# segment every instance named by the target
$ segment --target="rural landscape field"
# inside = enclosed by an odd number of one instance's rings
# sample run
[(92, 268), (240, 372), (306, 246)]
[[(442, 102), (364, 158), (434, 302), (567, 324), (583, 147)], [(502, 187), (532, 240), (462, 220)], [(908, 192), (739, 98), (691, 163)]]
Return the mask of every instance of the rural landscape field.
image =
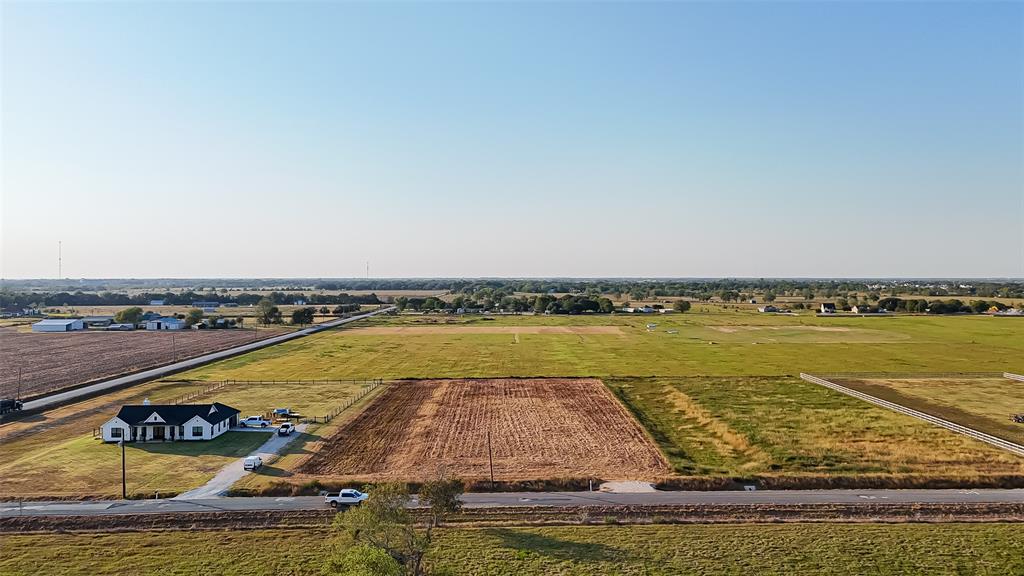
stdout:
[(1024, 576), (1024, 51), (1024, 2), (600, 1), (51, 2), (0, 0), (0, 576), (130, 576), (214, 574), (228, 576), (811, 576)]

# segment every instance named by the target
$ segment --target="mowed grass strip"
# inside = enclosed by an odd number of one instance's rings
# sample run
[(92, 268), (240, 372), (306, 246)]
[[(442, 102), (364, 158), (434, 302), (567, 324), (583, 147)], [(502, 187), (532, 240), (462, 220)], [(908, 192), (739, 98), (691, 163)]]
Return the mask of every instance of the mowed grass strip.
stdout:
[(926, 423), (791, 377), (699, 377), (667, 379), (614, 379), (606, 382), (655, 438), (677, 473), (695, 483), (715, 477), (758, 479), (768, 485), (781, 487), (868, 486), (933, 486), (959, 484), (1003, 485), (1024, 479), (1024, 458)]
[[(488, 320), (480, 316), (459, 318), (412, 316), (378, 317), (358, 323), (359, 327), (432, 326), (431, 333), (376, 334), (344, 329), (329, 331), (206, 366), (184, 375), (195, 379), (458, 378), (529, 377), (751, 375), (795, 375), (801, 373), (868, 371), (918, 372), (1011, 371), (1024, 369), (1019, 363), (1024, 356), (1024, 336), (1013, 323), (986, 317), (819, 318), (812, 316), (768, 316), (747, 312), (705, 314), (582, 316), (503, 316)], [(622, 334), (537, 334), (537, 326), (585, 327), (589, 326), (618, 327)], [(525, 327), (521, 333), (468, 334), (461, 330), (443, 331), (445, 326), (455, 328), (468, 326)], [(646, 323), (659, 324), (648, 332)]]
[(934, 378), (863, 379), (841, 378), (832, 380), (854, 389), (1013, 442), (1024, 445), (1024, 424), (1013, 422), (1012, 415), (1024, 413), (1024, 382), (1001, 378), (971, 378), (938, 377)]
[[(830, 524), (589, 526), (443, 529), (438, 534), (435, 547), (428, 556), (429, 567), (437, 573), (496, 576), (571, 575), (613, 574), (657, 576), (665, 575), (756, 574), (766, 576), (804, 574), (943, 575), (1024, 573), (1024, 532), (1017, 524)], [(340, 543), (329, 530), (254, 530), (195, 532), (134, 532), (111, 534), (0, 535), (0, 573), (15, 576), (43, 573), (84, 576), (213, 573), (234, 576), (277, 574), (321, 574), (324, 560)]]

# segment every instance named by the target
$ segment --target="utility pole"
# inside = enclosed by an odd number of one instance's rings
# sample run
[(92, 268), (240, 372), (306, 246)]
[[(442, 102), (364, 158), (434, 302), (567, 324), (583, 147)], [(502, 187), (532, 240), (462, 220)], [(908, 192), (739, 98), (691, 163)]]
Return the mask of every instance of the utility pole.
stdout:
[(58, 240), (58, 279), (62, 279), (62, 241)]
[(172, 361), (176, 363), (176, 350), (175, 335), (172, 331), (171, 335), (172, 345)]
[(122, 458), (121, 457), (122, 469), (122, 499), (125, 500), (127, 499), (126, 490), (126, 472), (125, 451), (124, 440), (123, 438), (118, 442), (121, 448), (121, 452)]
[(487, 433), (488, 455), (489, 460), (490, 478), (491, 488), (493, 491), (495, 482), (494, 480), (493, 459), (491, 440), (491, 433), (489, 429)]

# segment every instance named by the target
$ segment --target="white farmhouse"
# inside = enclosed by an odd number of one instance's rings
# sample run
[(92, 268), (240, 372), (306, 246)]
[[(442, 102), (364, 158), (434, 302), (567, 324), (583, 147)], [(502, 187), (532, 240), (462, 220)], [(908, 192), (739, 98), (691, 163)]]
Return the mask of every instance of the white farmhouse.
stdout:
[(45, 319), (32, 325), (32, 332), (64, 332), (80, 330), (84, 330), (84, 322), (80, 319)]
[(237, 424), (239, 410), (215, 401), (211, 404), (179, 405), (153, 405), (147, 404), (122, 406), (117, 415), (101, 426), (102, 439), (106, 442), (131, 442), (191, 440), (210, 440), (219, 436)]
[(174, 317), (161, 317), (147, 320), (144, 327), (148, 330), (177, 330), (184, 329), (186, 323), (182, 320)]

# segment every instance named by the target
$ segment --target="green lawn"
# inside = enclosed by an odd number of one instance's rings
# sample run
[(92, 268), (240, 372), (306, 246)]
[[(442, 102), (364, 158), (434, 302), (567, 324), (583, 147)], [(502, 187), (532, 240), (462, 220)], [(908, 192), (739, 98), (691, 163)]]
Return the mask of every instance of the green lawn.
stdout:
[[(121, 496), (121, 450), (116, 444), (106, 444), (88, 435), (80, 435), (28, 451), (16, 451), (17, 457), (0, 462), (0, 499), (15, 499), (21, 497), (68, 497)], [(166, 494), (176, 493), (202, 485), (227, 464), (250, 453), (268, 439), (270, 433), (229, 432), (213, 440), (205, 442), (181, 442), (129, 444), (126, 451), (127, 484), (129, 496), (152, 496), (157, 491)]]
[(911, 485), (940, 480), (984, 481), (986, 477), (1024, 474), (1024, 459), (971, 439), (792, 377), (698, 377), (658, 379), (614, 379), (605, 381), (653, 435), (677, 472), (684, 476), (761, 478), (771, 482), (783, 475), (788, 479), (782, 485), (797, 486), (810, 480), (823, 478), (842, 486), (845, 479), (880, 486)]
[[(806, 574), (939, 575), (988, 574), (1001, 576), (1024, 573), (1024, 531), (1016, 524), (784, 524), (776, 525), (694, 525), (447, 529), (441, 532), (429, 559), (432, 569), (440, 574), (503, 576), (620, 574), (654, 576), (663, 575), (756, 574), (762, 576)], [(212, 573), (232, 576), (278, 574), (320, 574), (324, 558), (335, 544), (327, 530), (243, 530), (202, 532), (142, 532), (115, 534), (0, 535), (0, 573), (11, 576), (43, 573), (84, 576)]]
[[(1024, 369), (1024, 334), (1015, 323), (991, 317), (961, 316), (954, 317), (912, 316), (884, 318), (820, 318), (809, 315), (793, 317), (764, 315), (748, 312), (717, 312), (659, 316), (502, 316), (488, 321), (484, 317), (452, 318), (415, 316), (379, 317), (358, 323), (354, 329), (334, 330), (213, 364), (190, 372), (185, 377), (212, 380), (228, 379), (395, 378), (536, 376), (597, 376), (794, 375), (800, 372), (869, 372), (1011, 371)], [(444, 334), (362, 334), (358, 327), (410, 326), (434, 326), (441, 330), (446, 326), (618, 326), (623, 334)], [(649, 321), (659, 324), (653, 332), (644, 328)]]

